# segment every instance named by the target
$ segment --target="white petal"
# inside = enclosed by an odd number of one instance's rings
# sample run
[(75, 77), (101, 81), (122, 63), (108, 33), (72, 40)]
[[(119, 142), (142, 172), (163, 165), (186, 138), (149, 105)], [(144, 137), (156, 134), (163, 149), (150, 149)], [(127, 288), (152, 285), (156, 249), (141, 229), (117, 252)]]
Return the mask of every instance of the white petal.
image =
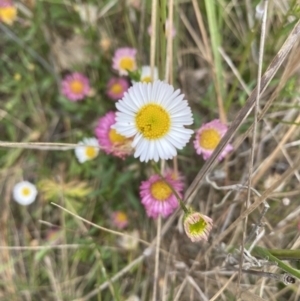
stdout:
[(141, 139), (143, 139), (143, 137), (139, 132), (134, 138), (133, 142), (132, 143), (132, 147), (136, 147)]

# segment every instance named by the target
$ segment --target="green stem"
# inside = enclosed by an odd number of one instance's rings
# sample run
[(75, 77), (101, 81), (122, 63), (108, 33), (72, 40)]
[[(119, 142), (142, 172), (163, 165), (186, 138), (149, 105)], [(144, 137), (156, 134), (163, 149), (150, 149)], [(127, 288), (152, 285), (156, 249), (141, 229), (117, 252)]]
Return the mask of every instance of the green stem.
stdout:
[(216, 8), (217, 10), (216, 1), (206, 0), (205, 1), (205, 5), (207, 14), (208, 24), (211, 40), (212, 50), (215, 63), (215, 65), (216, 83), (218, 87), (216, 93), (221, 95), (222, 101), (224, 98), (225, 93), (224, 86), (225, 88), (223, 75), (222, 60), (221, 55), (219, 51), (219, 47), (221, 46), (221, 38), (220, 31), (219, 27), (217, 23), (217, 15)]
[(285, 256), (288, 252), (290, 256), (297, 256), (298, 259), (300, 259), (299, 255), (300, 251), (295, 249), (298, 253), (294, 252), (290, 253), (290, 252), (295, 250), (278, 250), (266, 249), (261, 247), (255, 246), (252, 252), (253, 255), (256, 255), (266, 259), (269, 261), (277, 263), (278, 267), (279, 267), (286, 272), (300, 279), (300, 271), (293, 268), (283, 262), (272, 254), (277, 254), (277, 255), (285, 257)]
[(158, 167), (155, 163), (153, 163), (153, 167), (155, 171), (167, 185), (171, 190), (175, 196), (181, 208), (184, 212), (185, 213), (189, 213), (189, 210), (185, 205), (174, 188), (167, 182), (161, 173)]
[(278, 259), (285, 260), (299, 260), (300, 262), (300, 250), (295, 250), (277, 249), (269, 249), (268, 251), (274, 256), (278, 258)]
[(129, 14), (128, 10), (125, 5), (124, 7), (125, 13), (124, 15), (126, 28), (126, 32), (128, 39), (133, 47), (137, 48), (137, 44), (136, 39), (133, 28), (132, 23), (129, 18)]
[(158, 44), (157, 42), (158, 48), (158, 65), (159, 79), (163, 80), (165, 76), (165, 72), (166, 52), (166, 40), (165, 33), (166, 13), (166, 0), (158, 0), (158, 15), (159, 19), (158, 26)]

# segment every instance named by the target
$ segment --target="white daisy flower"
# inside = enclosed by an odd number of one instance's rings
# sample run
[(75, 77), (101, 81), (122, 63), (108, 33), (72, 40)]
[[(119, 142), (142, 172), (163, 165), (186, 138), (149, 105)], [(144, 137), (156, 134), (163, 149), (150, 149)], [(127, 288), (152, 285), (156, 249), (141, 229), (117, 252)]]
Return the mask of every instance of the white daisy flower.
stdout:
[(116, 113), (116, 122), (112, 127), (120, 134), (126, 137), (134, 137), (132, 145), (136, 150), (134, 156), (135, 158), (140, 157), (140, 161), (147, 162), (152, 159), (157, 162), (160, 159), (170, 159), (177, 155), (177, 149), (182, 149), (189, 140), (194, 131), (184, 128), (184, 125), (189, 125), (193, 123), (192, 112), (186, 100), (183, 100), (184, 96), (179, 90), (174, 91), (173, 86), (160, 81), (156, 81), (153, 83), (136, 83), (125, 93), (123, 98), (116, 103), (116, 107), (120, 111)]
[(25, 205), (23, 206), (29, 205), (35, 201), (37, 194), (38, 193), (36, 187), (31, 183), (27, 181), (23, 181), (16, 184), (13, 189), (13, 197), (15, 201), (21, 205)]
[[(146, 65), (141, 67), (141, 73), (140, 82), (143, 82), (148, 83), (153, 82), (157, 80), (158, 80), (158, 71), (157, 67), (154, 67), (153, 74), (153, 78), (151, 78), (151, 66), (148, 66)], [(134, 81), (132, 81), (132, 83), (137, 83)]]
[(75, 154), (79, 162), (82, 163), (86, 162), (86, 161), (94, 159), (98, 154), (99, 152), (99, 144), (96, 138), (85, 138), (80, 142), (77, 144), (81, 145), (75, 148)]

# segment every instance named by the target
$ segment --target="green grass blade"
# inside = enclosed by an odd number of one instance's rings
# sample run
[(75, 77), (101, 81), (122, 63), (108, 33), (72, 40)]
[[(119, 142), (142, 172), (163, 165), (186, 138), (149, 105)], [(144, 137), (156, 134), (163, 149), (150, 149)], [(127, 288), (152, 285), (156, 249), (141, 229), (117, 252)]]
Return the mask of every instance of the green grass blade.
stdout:
[[(271, 250), (266, 249), (261, 247), (255, 246), (252, 252), (254, 254), (252, 255), (257, 255), (268, 260), (269, 261), (277, 263), (278, 267), (279, 267), (286, 272), (300, 279), (300, 271), (293, 268), (286, 264), (276, 257), (271, 254)], [(276, 250), (279, 251), (289, 251), (287, 250)], [(276, 253), (279, 254), (283, 252), (275, 252), (276, 255)]]
[(216, 82), (217, 88), (216, 86), (217, 95), (219, 91), (219, 95), (220, 94), (223, 101), (225, 96), (224, 81), (222, 63), (221, 55), (218, 50), (221, 45), (221, 40), (220, 31), (218, 28), (216, 13), (216, 6), (215, 1), (207, 0), (205, 0), (205, 3), (208, 21), (209, 29), (211, 40), (213, 54), (214, 58), (215, 66), (215, 71), (217, 83)]

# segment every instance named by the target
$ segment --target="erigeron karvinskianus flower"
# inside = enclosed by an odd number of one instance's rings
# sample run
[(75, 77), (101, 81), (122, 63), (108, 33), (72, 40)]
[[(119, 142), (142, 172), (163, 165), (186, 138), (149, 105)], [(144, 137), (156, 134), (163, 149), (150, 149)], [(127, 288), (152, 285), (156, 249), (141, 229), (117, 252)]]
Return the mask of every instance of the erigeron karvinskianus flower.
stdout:
[(152, 159), (157, 162), (160, 159), (171, 159), (178, 154), (176, 149), (182, 149), (190, 139), (193, 131), (183, 126), (193, 124), (192, 112), (186, 100), (184, 100), (184, 95), (180, 94), (180, 90), (174, 91), (173, 86), (160, 81), (156, 81), (152, 83), (135, 83), (124, 96), (122, 100), (119, 100), (116, 104), (118, 111), (116, 114), (116, 124), (111, 126), (120, 134), (126, 137), (134, 137), (132, 145), (135, 149), (134, 157), (146, 162)]
[(23, 181), (16, 184), (13, 189), (13, 197), (15, 201), (21, 205), (27, 206), (34, 202), (38, 193), (35, 185), (27, 181)]
[(148, 181), (143, 181), (140, 187), (140, 191), (141, 201), (145, 208), (146, 212), (149, 217), (156, 218), (160, 215), (166, 217), (173, 213), (174, 210), (179, 206), (178, 201), (170, 186), (175, 190), (180, 198), (182, 197), (181, 193), (183, 189), (183, 183), (179, 180), (173, 180), (170, 174), (165, 175), (164, 180), (157, 174), (150, 177)]
[[(157, 80), (158, 80), (158, 71), (157, 67), (154, 67), (153, 74), (153, 76), (150, 75), (152, 75), (151, 71), (151, 67), (149, 66), (142, 66), (141, 69), (140, 78), (140, 82), (143, 82), (148, 83), (153, 82)], [(135, 83), (135, 81), (131, 81), (134, 83)]]
[(190, 212), (185, 213), (183, 222), (185, 231), (187, 235), (191, 240), (193, 242), (195, 242), (203, 240), (208, 240), (208, 236), (212, 228), (213, 224), (213, 223), (212, 219), (198, 212), (195, 212), (191, 210), (188, 211)]
[[(206, 160), (210, 157), (222, 138), (226, 134), (228, 127), (220, 122), (217, 118), (209, 123), (203, 124), (200, 128), (196, 133), (196, 136), (194, 142), (194, 146), (198, 155), (202, 154), (204, 160)], [(220, 162), (226, 155), (226, 154), (233, 150), (233, 147), (228, 143), (218, 158)]]
[(125, 48), (120, 48), (115, 51), (113, 59), (113, 63), (112, 67), (113, 69), (118, 71), (120, 76), (121, 75), (128, 75), (128, 71), (134, 71), (137, 69), (136, 60), (136, 56), (137, 50), (133, 48), (123, 47)]
[(128, 219), (127, 214), (122, 211), (116, 211), (112, 213), (112, 221), (113, 225), (120, 229), (124, 229), (128, 224)]
[(180, 182), (184, 183), (184, 178), (180, 172), (179, 174), (179, 172), (169, 168), (166, 168), (165, 172), (164, 173), (165, 176), (171, 177), (172, 180), (180, 181)]
[(77, 158), (80, 163), (83, 163), (90, 160), (94, 159), (98, 155), (99, 151), (99, 146), (98, 142), (96, 138), (84, 138), (81, 142), (77, 143), (79, 144), (79, 146), (75, 148), (75, 154)]
[(123, 78), (111, 78), (107, 84), (107, 88), (106, 93), (108, 96), (109, 97), (114, 100), (118, 100), (122, 98), (123, 97), (125, 92), (128, 90), (129, 86), (129, 84), (127, 80)]
[(88, 78), (82, 74), (77, 72), (70, 74), (65, 77), (62, 82), (62, 94), (70, 100), (73, 101), (77, 101), (82, 100), (89, 94), (91, 90)]
[(17, 9), (14, 5), (12, 1), (8, 0), (0, 0), (0, 22), (2, 22), (8, 25), (12, 25), (15, 20), (16, 20), (17, 16)]
[(95, 130), (95, 134), (101, 147), (107, 154), (111, 154), (115, 156), (119, 157), (123, 159), (127, 156), (133, 154), (133, 149), (131, 145), (132, 139), (126, 137), (117, 133), (111, 126), (115, 124), (116, 120), (115, 119), (116, 115), (114, 111), (109, 111), (106, 115), (99, 119), (98, 124)]

